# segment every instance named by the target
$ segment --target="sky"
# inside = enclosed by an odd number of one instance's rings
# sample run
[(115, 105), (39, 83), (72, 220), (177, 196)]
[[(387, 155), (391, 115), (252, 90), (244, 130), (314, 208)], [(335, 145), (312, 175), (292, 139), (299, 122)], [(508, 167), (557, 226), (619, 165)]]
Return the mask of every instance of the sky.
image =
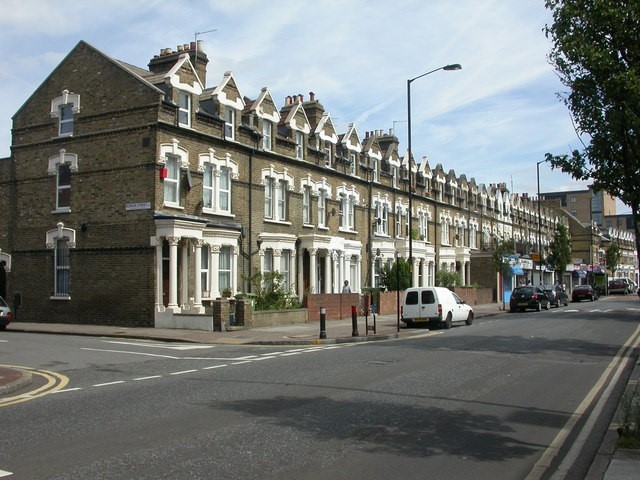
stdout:
[[(84, 40), (108, 56), (143, 68), (161, 49), (201, 40), (209, 59), (206, 87), (214, 87), (227, 71), (232, 71), (242, 95), (255, 99), (266, 86), (280, 108), (286, 96), (312, 92), (330, 114), (338, 133), (344, 133), (352, 122), (363, 140), (366, 132), (392, 129), (399, 138), (401, 154), (407, 150), (407, 80), (448, 64), (460, 63), (461, 71), (438, 71), (411, 82), (412, 152), (419, 162), (426, 156), (432, 168), (440, 162), (445, 170), (474, 179), (479, 184), (506, 183), (511, 192), (537, 195), (537, 164), (547, 152), (560, 155), (581, 147), (568, 110), (557, 95), (567, 91), (546, 59), (552, 45), (542, 29), (553, 21), (542, 0), (396, 0), (392, 2), (373, 0), (65, 0), (4, 0), (0, 24), (0, 86), (5, 98), (0, 109), (0, 158), (10, 156), (12, 116), (78, 42)], [(539, 165), (540, 192), (586, 189), (587, 185), (543, 163)], [(627, 213), (627, 208), (619, 205), (618, 213)]]

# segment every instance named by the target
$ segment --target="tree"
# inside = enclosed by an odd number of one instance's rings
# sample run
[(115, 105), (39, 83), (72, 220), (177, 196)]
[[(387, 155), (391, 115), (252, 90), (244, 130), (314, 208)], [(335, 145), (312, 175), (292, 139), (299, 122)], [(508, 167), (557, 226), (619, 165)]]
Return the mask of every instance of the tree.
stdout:
[(615, 243), (611, 243), (607, 249), (605, 253), (605, 258), (607, 266), (610, 270), (613, 277), (621, 258), (622, 252), (619, 246)]
[(505, 240), (497, 243), (492, 256), (495, 270), (497, 273), (501, 273), (505, 277), (509, 277), (511, 273), (509, 258), (510, 256), (514, 255), (515, 247), (515, 242), (512, 240)]
[[(557, 224), (554, 232), (554, 236), (550, 246), (550, 253), (548, 257), (548, 263), (553, 267), (555, 272), (563, 272), (571, 260), (571, 243), (565, 224)], [(556, 280), (560, 281), (561, 277)]]
[(572, 115), (577, 133), (581, 139), (589, 139), (581, 150), (574, 150), (570, 154), (554, 155), (547, 153), (545, 157), (553, 168), (558, 168), (578, 180), (592, 180), (594, 191), (604, 191), (631, 207), (635, 228), (636, 249), (640, 257), (640, 125), (640, 41), (640, 2), (612, 0), (546, 0), (545, 7), (552, 11), (553, 24), (545, 27), (545, 33), (553, 42), (549, 57), (562, 82), (570, 91), (560, 96)]
[(402, 258), (398, 258), (391, 266), (385, 265), (381, 272), (380, 285), (389, 291), (404, 290), (410, 286), (411, 282), (411, 274), (408, 262)]

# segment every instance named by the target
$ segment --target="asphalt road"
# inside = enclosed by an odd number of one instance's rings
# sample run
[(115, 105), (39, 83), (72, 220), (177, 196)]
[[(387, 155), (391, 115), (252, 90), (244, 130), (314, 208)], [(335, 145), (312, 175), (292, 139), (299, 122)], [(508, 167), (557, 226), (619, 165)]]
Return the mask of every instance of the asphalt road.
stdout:
[(1, 337), (0, 363), (34, 368), (35, 378), (21, 402), (0, 401), (0, 475), (12, 479), (425, 479), (502, 479), (583, 478), (609, 421), (632, 362), (624, 360), (625, 344), (638, 341), (640, 310), (637, 300), (622, 297), (600, 302), (575, 304), (548, 311), (503, 315), (452, 329), (427, 332), (419, 338), (377, 342), (303, 347), (190, 345), (98, 338), (14, 333)]

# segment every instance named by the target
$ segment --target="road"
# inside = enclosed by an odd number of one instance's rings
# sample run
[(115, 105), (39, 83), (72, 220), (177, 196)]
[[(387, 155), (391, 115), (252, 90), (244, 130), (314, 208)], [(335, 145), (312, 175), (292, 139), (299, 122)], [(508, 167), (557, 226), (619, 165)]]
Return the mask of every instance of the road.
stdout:
[(58, 336), (4, 332), (0, 338), (0, 364), (30, 367), (36, 374), (31, 394), (18, 401), (0, 400), (0, 475), (10, 479), (391, 479), (504, 479), (583, 478), (607, 427), (620, 390), (630, 370), (629, 345), (638, 345), (640, 309), (637, 299), (614, 297), (599, 302), (574, 304), (549, 311), (500, 315), (448, 330), (427, 331), (418, 338), (378, 342), (303, 347), (188, 345), (103, 338)]

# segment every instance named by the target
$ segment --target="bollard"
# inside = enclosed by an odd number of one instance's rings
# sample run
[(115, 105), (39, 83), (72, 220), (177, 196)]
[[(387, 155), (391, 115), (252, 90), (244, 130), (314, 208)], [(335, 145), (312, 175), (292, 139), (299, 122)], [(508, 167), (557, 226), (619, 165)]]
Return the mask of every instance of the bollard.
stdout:
[(319, 338), (321, 339), (325, 339), (327, 338), (326, 333), (326, 308), (324, 307), (320, 307), (320, 333)]
[(357, 309), (356, 305), (351, 307), (352, 319), (352, 337), (356, 337), (359, 336), (358, 328), (357, 323)]

